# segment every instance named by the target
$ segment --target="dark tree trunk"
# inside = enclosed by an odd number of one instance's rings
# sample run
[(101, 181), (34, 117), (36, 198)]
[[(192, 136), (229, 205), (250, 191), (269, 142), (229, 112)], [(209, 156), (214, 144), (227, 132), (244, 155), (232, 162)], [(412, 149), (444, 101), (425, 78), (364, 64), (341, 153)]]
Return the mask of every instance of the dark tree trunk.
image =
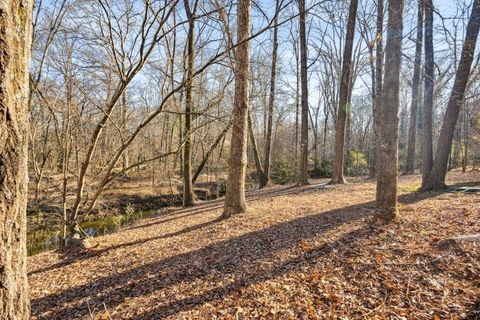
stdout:
[(0, 2), (0, 162), (0, 309), (0, 319), (13, 319), (18, 320), (29, 319), (29, 308), (26, 257), (26, 218), (28, 171), (28, 146), (29, 108), (28, 102), (29, 96), (29, 66), (30, 56), (33, 0), (6, 0)]
[(445, 188), (445, 180), (447, 169), (448, 158), (451, 148), (455, 128), (461, 106), (463, 102), (465, 92), (475, 51), (476, 44), (480, 27), (480, 0), (474, 0), (472, 11), (467, 27), (466, 35), (458, 68), (456, 74), (454, 83), (450, 97), (444, 117), (434, 161), (431, 171), (426, 174), (425, 178), (422, 182), (422, 190), (440, 190)]
[(397, 0), (395, 1), (390, 1), (388, 7), (388, 19), (387, 40), (385, 52), (385, 70), (389, 71), (384, 73), (383, 100), (379, 112), (380, 117), (382, 121), (379, 127), (378, 146), (378, 164), (376, 199), (377, 217), (384, 221), (391, 221), (397, 216), (397, 185), (398, 163), (398, 119), (399, 103), (400, 72), (402, 53), (403, 19), (403, 0)]
[(433, 162), (433, 143), (432, 120), (434, 89), (434, 62), (433, 39), (433, 4), (432, 0), (425, 0), (424, 4), (425, 14), (425, 82), (424, 93), (423, 116), (422, 168), (423, 181), (431, 169)]
[(225, 203), (223, 217), (228, 218), (232, 215), (247, 211), (245, 196), (245, 182), (247, 159), (247, 142), (248, 120), (247, 122), (249, 96), (248, 91), (249, 82), (250, 42), (245, 40), (250, 37), (250, 22), (251, 0), (239, 0), (237, 4), (237, 40), (240, 44), (235, 51), (235, 91), (232, 134), (230, 150), (228, 177), (226, 188)]
[(345, 144), (346, 128), (347, 114), (349, 111), (350, 106), (348, 104), (350, 88), (351, 84), (352, 58), (353, 43), (355, 31), (355, 26), (358, 3), (358, 0), (351, 0), (347, 25), (347, 30), (346, 39), (343, 57), (341, 81), (340, 86), (339, 104), (338, 113), (336, 124), (335, 145), (335, 157), (332, 180), (331, 179), (330, 184), (342, 184), (346, 182), (344, 176), (344, 166)]
[(405, 174), (413, 174), (415, 169), (415, 160), (416, 138), (417, 118), (419, 97), (420, 77), (420, 73), (422, 58), (423, 27), (423, 2), (419, 0), (418, 7), (417, 30), (416, 47), (414, 65), (414, 73), (412, 83), (412, 99), (410, 111), (410, 119), (408, 137), (408, 142), (407, 155), (405, 169)]
[(195, 60), (194, 35), (195, 22), (194, 19), (194, 13), (195, 9), (191, 10), (189, 3), (189, 0), (184, 0), (184, 5), (188, 20), (187, 58), (186, 79), (185, 115), (185, 122), (184, 133), (185, 137), (183, 161), (183, 207), (194, 206), (194, 195), (192, 179), (192, 114), (194, 109), (193, 94), (193, 77)]
[(301, 126), (300, 149), (300, 171), (298, 179), (298, 183), (300, 186), (304, 185), (308, 185), (308, 112), (308, 88), (307, 65), (307, 51), (306, 28), (306, 23), (305, 0), (299, 0), (299, 9), (300, 31), (300, 57), (301, 99)]

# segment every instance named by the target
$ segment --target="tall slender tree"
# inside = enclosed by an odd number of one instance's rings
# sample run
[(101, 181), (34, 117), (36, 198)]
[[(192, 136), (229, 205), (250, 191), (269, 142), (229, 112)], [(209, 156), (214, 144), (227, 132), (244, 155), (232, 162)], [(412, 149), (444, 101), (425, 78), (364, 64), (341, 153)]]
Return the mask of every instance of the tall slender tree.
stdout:
[(18, 320), (29, 319), (29, 307), (26, 262), (26, 211), (27, 201), (28, 167), (27, 163), (28, 153), (29, 103), (29, 65), (31, 53), (32, 14), (33, 0), (5, 0), (0, 2), (0, 154), (0, 303), (0, 319), (13, 319)]
[(346, 183), (344, 176), (344, 164), (345, 142), (346, 130), (347, 114), (349, 111), (348, 101), (351, 88), (352, 56), (355, 27), (358, 3), (358, 0), (351, 0), (347, 25), (347, 30), (345, 46), (343, 55), (342, 72), (340, 85), (339, 102), (336, 125), (335, 144), (335, 156), (333, 174), (330, 184), (341, 184)]
[(308, 112), (309, 114), (308, 105), (308, 88), (307, 65), (307, 50), (306, 27), (306, 15), (305, 0), (298, 0), (299, 8), (299, 20), (300, 42), (300, 74), (301, 96), (301, 115), (300, 160), (300, 170), (298, 178), (298, 185), (308, 185)]
[[(264, 156), (263, 175), (260, 180), (260, 188), (267, 186), (270, 182), (271, 151), (272, 140), (273, 118), (273, 112), (275, 101), (275, 94), (277, 66), (278, 37), (278, 15), (276, 15), (274, 19), (273, 39), (272, 58), (271, 72), (269, 97), (268, 106), (268, 111), (267, 128), (265, 145)], [(276, 2), (277, 12), (279, 3), (278, 0)]]
[(431, 170), (425, 173), (422, 182), (422, 190), (439, 190), (445, 188), (445, 180), (447, 169), (448, 158), (450, 153), (454, 132), (461, 106), (462, 106), (470, 72), (473, 60), (480, 27), (480, 0), (474, 0), (471, 15), (468, 23), (460, 61), (457, 69), (454, 83), (442, 124), (434, 161)]
[(419, 97), (420, 77), (420, 73), (422, 58), (423, 27), (423, 1), (419, 0), (418, 3), (417, 28), (415, 57), (414, 62), (414, 72), (412, 82), (412, 98), (410, 112), (410, 120), (408, 136), (408, 140), (407, 155), (405, 169), (405, 174), (413, 174), (415, 167), (416, 132), (417, 124), (417, 118)]
[(423, 123), (422, 146), (422, 174), (424, 178), (430, 172), (433, 162), (433, 143), (432, 120), (433, 107), (434, 87), (435, 80), (434, 77), (434, 61), (433, 38), (433, 0), (424, 0), (425, 20), (425, 60), (424, 73), (425, 78), (423, 112)]
[(250, 43), (248, 39), (250, 35), (251, 0), (239, 0), (237, 3), (237, 41), (240, 43), (235, 51), (235, 92), (233, 116), (232, 136), (231, 141), (229, 162), (228, 177), (226, 188), (225, 203), (223, 217), (228, 218), (232, 215), (247, 211), (245, 196), (245, 182), (247, 159), (248, 116), (249, 84)]
[(187, 51), (186, 74), (185, 119), (184, 135), (185, 137), (183, 163), (183, 207), (194, 206), (194, 196), (192, 178), (192, 114), (194, 109), (193, 94), (193, 76), (195, 64), (195, 17), (194, 17), (198, 1), (196, 0), (192, 9), (188, 0), (184, 0), (184, 6), (188, 21)]
[(398, 160), (398, 124), (400, 73), (402, 54), (403, 18), (403, 0), (395, 0), (388, 3), (388, 16), (387, 39), (385, 53), (385, 70), (382, 103), (379, 110), (381, 121), (378, 134), (378, 164), (376, 197), (377, 217), (382, 220), (387, 222), (393, 220), (397, 214), (397, 182)]
[(373, 115), (373, 133), (374, 135), (373, 160), (370, 166), (370, 176), (375, 178), (376, 174), (376, 166), (378, 149), (377, 148), (377, 142), (376, 140), (378, 135), (380, 119), (378, 114), (382, 101), (383, 75), (383, 33), (384, 11), (384, 0), (377, 0), (377, 9), (376, 32), (376, 48), (375, 71), (375, 82), (374, 91), (375, 93)]

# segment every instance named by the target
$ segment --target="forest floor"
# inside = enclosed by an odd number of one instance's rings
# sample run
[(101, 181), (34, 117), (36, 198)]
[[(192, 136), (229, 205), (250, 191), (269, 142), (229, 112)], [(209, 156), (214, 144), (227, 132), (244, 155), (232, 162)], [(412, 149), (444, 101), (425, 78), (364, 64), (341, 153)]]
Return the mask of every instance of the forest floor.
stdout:
[[(439, 192), (417, 193), (420, 176), (400, 177), (400, 212), (398, 221), (385, 226), (373, 224), (375, 181), (351, 178), (348, 185), (324, 187), (318, 179), (309, 187), (277, 186), (248, 194), (249, 212), (220, 221), (223, 204), (222, 199), (202, 203), (193, 208), (167, 210), (154, 217), (142, 220), (120, 232), (96, 238), (100, 244), (96, 248), (82, 251), (65, 248), (29, 257), (29, 276), (33, 319), (349, 319), (480, 319), (480, 243), (470, 243), (442, 249), (435, 245), (441, 239), (480, 232), (480, 194), (447, 193)], [(480, 172), (463, 174), (454, 172), (448, 175), (448, 183), (458, 185), (480, 185)]]

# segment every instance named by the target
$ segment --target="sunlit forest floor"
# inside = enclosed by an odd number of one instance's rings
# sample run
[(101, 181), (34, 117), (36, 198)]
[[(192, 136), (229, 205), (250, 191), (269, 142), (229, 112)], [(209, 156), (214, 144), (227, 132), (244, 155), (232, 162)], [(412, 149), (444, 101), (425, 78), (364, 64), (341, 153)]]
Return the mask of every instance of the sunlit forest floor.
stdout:
[[(372, 180), (350, 179), (349, 185), (325, 187), (317, 180), (307, 187), (279, 186), (248, 193), (249, 212), (226, 220), (219, 220), (223, 204), (222, 199), (206, 202), (193, 208), (165, 210), (154, 217), (142, 220), (120, 232), (97, 238), (100, 246), (89, 250), (61, 249), (29, 257), (29, 275), (33, 319), (364, 319), (480, 319), (480, 244), (465, 243), (442, 249), (435, 244), (441, 239), (480, 232), (480, 194), (446, 193), (441, 192), (417, 193), (420, 182), (420, 176), (400, 177), (400, 212), (398, 221), (386, 226), (372, 224), (376, 183)], [(448, 183), (454, 185), (480, 185), (480, 173), (449, 173)]]

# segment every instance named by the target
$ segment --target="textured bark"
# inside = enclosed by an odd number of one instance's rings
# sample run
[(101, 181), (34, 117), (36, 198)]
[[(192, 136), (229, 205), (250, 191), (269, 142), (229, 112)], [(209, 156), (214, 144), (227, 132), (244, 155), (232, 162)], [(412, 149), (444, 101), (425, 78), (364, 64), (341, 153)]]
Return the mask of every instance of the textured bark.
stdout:
[(0, 319), (10, 319), (20, 320), (29, 318), (29, 308), (26, 263), (26, 216), (28, 173), (27, 159), (28, 155), (28, 130), (29, 68), (31, 40), (32, 14), (33, 1), (27, 0), (5, 0), (0, 2), (0, 220)]
[(423, 181), (433, 165), (433, 144), (432, 121), (434, 86), (434, 62), (433, 39), (433, 4), (432, 0), (424, 0), (425, 10), (425, 82), (424, 93), (423, 116), (423, 130), (422, 153), (422, 171)]
[(226, 186), (225, 205), (223, 215), (224, 218), (228, 218), (232, 215), (247, 211), (245, 196), (245, 182), (247, 159), (247, 136), (248, 125), (247, 121), (249, 94), (248, 93), (249, 80), (250, 42), (245, 40), (250, 37), (250, 22), (251, 0), (239, 0), (237, 4), (237, 41), (241, 44), (236, 48), (235, 55), (235, 92), (233, 116), (232, 136), (231, 140), (229, 161), (228, 178)]
[(398, 163), (398, 130), (399, 92), (400, 82), (399, 78), (400, 72), (402, 53), (403, 19), (403, 0), (396, 1), (390, 1), (388, 7), (388, 19), (387, 40), (385, 52), (385, 70), (389, 70), (384, 75), (383, 100), (379, 111), (382, 121), (379, 127), (378, 146), (378, 166), (376, 198), (377, 216), (380, 220), (391, 221), (397, 216), (397, 185)]
[(340, 84), (339, 103), (338, 114), (336, 123), (335, 142), (335, 157), (332, 180), (331, 179), (330, 184), (342, 184), (346, 182), (344, 175), (344, 162), (345, 146), (346, 126), (347, 114), (349, 111), (350, 106), (348, 105), (349, 93), (351, 89), (352, 53), (355, 30), (356, 15), (357, 15), (358, 0), (351, 0), (347, 25), (347, 30), (346, 39), (343, 57), (341, 81)]
[(305, 0), (299, 0), (300, 46), (300, 74), (301, 96), (301, 121), (300, 154), (300, 170), (298, 180), (299, 185), (309, 185), (308, 178), (308, 88), (307, 65), (307, 56), (306, 23)]
[(375, 88), (374, 86), (375, 95), (373, 115), (374, 146), (373, 149), (374, 159), (370, 166), (370, 176), (375, 178), (377, 169), (376, 168), (376, 163), (378, 156), (377, 140), (379, 128), (380, 119), (379, 118), (378, 111), (381, 105), (382, 101), (383, 75), (382, 73), (383, 69), (383, 31), (384, 9), (384, 0), (378, 0), (377, 5), (376, 37), (376, 50), (375, 73)]
[[(275, 90), (276, 82), (277, 62), (278, 38), (278, 15), (276, 15), (274, 21), (273, 39), (272, 60), (271, 70), (270, 87), (268, 107), (268, 111), (267, 128), (264, 155), (263, 175), (260, 179), (260, 183), (259, 187), (262, 188), (266, 186), (270, 183), (271, 150), (272, 138), (273, 116), (273, 112), (275, 100)], [(277, 8), (278, 6), (278, 0), (277, 1)]]
[(419, 0), (418, 7), (417, 27), (416, 46), (414, 65), (414, 73), (412, 83), (412, 99), (410, 111), (410, 119), (408, 137), (407, 155), (405, 169), (405, 174), (413, 174), (415, 169), (415, 160), (416, 138), (417, 117), (419, 97), (420, 77), (420, 72), (422, 57), (423, 28), (423, 2)]
[(187, 57), (186, 82), (185, 113), (185, 122), (184, 133), (185, 137), (183, 163), (183, 207), (194, 206), (194, 196), (192, 178), (192, 114), (194, 107), (193, 96), (193, 78), (195, 58), (194, 37), (194, 33), (195, 23), (193, 15), (194, 13), (190, 10), (189, 0), (184, 0), (184, 5), (188, 20)]
[(447, 164), (452, 144), (455, 127), (463, 100), (474, 56), (476, 44), (480, 27), (480, 0), (474, 0), (472, 11), (468, 24), (461, 57), (456, 74), (454, 83), (447, 107), (442, 126), (435, 155), (435, 159), (431, 171), (427, 172), (422, 182), (422, 190), (439, 190), (445, 188), (445, 178), (447, 170)]

